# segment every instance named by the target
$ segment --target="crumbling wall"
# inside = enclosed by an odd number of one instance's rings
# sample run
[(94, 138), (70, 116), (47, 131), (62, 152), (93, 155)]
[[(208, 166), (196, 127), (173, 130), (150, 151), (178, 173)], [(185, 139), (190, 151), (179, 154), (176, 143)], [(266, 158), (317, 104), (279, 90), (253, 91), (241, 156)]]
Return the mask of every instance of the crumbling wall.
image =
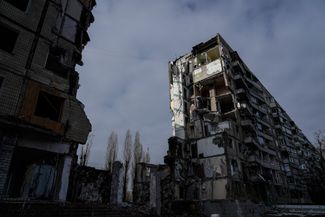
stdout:
[(168, 192), (172, 186), (168, 185), (166, 181), (170, 175), (170, 168), (165, 165), (156, 165), (144, 163), (138, 163), (136, 167), (136, 176), (134, 182), (133, 197), (134, 195), (134, 202), (138, 204), (143, 205), (150, 209), (152, 213), (160, 214), (162, 209), (162, 201), (166, 202), (166, 200), (170, 200), (171, 196)]
[(156, 165), (149, 164), (143, 163), (138, 163), (136, 166), (136, 176), (134, 182), (133, 196), (134, 202), (141, 203), (145, 203), (149, 206), (150, 198), (150, 186), (152, 179), (152, 174), (156, 173), (157, 171)]
[(171, 212), (172, 205), (171, 203), (174, 199), (175, 201), (175, 184), (171, 176), (169, 175), (162, 179), (161, 180), (161, 215), (164, 216), (170, 216)]
[(89, 202), (104, 203), (108, 203), (110, 198), (111, 174), (107, 171), (103, 170), (99, 170), (92, 167), (82, 166), (77, 166), (73, 173), (70, 186), (71, 186), (70, 192), (71, 196), (71, 200), (77, 202)]

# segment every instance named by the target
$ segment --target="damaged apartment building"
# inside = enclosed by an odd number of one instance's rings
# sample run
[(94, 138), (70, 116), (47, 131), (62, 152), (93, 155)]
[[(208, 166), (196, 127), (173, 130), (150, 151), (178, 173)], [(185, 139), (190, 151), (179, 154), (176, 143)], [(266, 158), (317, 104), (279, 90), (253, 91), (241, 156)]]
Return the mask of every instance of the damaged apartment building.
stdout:
[(0, 0), (0, 30), (1, 34), (0, 47), (0, 194), (2, 199), (25, 199), (66, 200), (71, 168), (74, 163), (78, 144), (84, 144), (91, 129), (91, 125), (85, 113), (83, 104), (76, 98), (77, 90), (79, 86), (79, 75), (75, 68), (76, 64), (82, 65), (82, 50), (89, 40), (87, 29), (94, 20), (91, 10), (97, 3), (93, 0)]
[(241, 59), (237, 52), (232, 49), (218, 33), (214, 38), (193, 47), (191, 52), (169, 63), (170, 108), (172, 113), (173, 136), (169, 140), (169, 149), (164, 161), (172, 168), (173, 200), (211, 200), (226, 199), (249, 200), (269, 203), (276, 202), (291, 202), (300, 203), (309, 202), (310, 198), (304, 177), (308, 172), (308, 163), (313, 161), (316, 157), (316, 150), (293, 121)]

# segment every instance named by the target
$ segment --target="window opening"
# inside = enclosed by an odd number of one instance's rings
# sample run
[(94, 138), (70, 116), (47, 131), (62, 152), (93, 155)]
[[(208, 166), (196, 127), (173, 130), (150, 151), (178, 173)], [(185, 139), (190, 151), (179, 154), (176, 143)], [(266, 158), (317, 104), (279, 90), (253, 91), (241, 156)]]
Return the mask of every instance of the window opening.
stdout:
[(5, 1), (17, 8), (23, 11), (26, 11), (29, 1), (30, 0), (3, 0)]
[(3, 80), (3, 77), (0, 77), (0, 89), (1, 89), (3, 82), (4, 78)]
[(54, 72), (60, 76), (66, 78), (69, 71), (69, 66), (68, 68), (65, 64), (67, 61), (67, 59), (65, 51), (61, 48), (52, 48), (54, 47), (50, 48), (46, 64), (45, 68), (49, 70)]
[(55, 96), (42, 91), (38, 93), (39, 94), (37, 103), (34, 115), (37, 116), (50, 119), (51, 120), (55, 121), (59, 121), (60, 120), (61, 112), (63, 105), (64, 99), (60, 97)]
[(2, 25), (0, 25), (1, 38), (0, 43), (0, 49), (1, 49), (7, 52), (12, 53), (13, 50), (17, 40), (18, 36), (18, 32), (16, 32)]

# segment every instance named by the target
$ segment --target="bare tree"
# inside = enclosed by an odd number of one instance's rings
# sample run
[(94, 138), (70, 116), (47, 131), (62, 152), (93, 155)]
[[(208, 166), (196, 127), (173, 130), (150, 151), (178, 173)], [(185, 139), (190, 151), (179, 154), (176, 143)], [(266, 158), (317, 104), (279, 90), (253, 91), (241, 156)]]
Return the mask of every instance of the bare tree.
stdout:
[(320, 156), (321, 161), (324, 161), (324, 156), (323, 154), (325, 150), (325, 134), (324, 136), (325, 132), (324, 131), (318, 130), (319, 131), (315, 132), (315, 136), (316, 144), (315, 144), (318, 149)]
[[(132, 186), (131, 186), (133, 190), (134, 190), (134, 184), (136, 180), (137, 172), (137, 164), (141, 162), (142, 162), (143, 154), (143, 147), (140, 140), (140, 134), (138, 130), (135, 135), (134, 146), (133, 156), (133, 160), (131, 168), (131, 177), (133, 181)], [(132, 191), (132, 196), (134, 196), (133, 193), (134, 191)]]
[(81, 166), (85, 166), (88, 165), (88, 162), (90, 154), (91, 148), (93, 144), (93, 140), (94, 136), (93, 134), (89, 134), (89, 136), (88, 136), (86, 144), (81, 147), (81, 150), (79, 163)]
[(325, 138), (324, 131), (320, 131), (315, 132), (315, 147), (313, 152), (311, 156), (308, 160), (307, 169), (304, 173), (305, 179), (311, 199), (314, 203), (321, 204), (325, 204), (325, 162), (323, 154), (322, 156), (322, 151), (324, 151), (325, 145)]
[(134, 161), (135, 165), (141, 162), (143, 155), (143, 147), (140, 141), (140, 135), (139, 131), (137, 131), (135, 136), (134, 145)]
[(114, 132), (112, 132), (109, 137), (108, 139), (106, 153), (106, 159), (105, 166), (106, 170), (112, 171), (112, 167), (114, 162), (116, 161), (117, 157), (118, 145), (117, 147), (118, 138), (116, 133)]
[(128, 131), (127, 131), (124, 143), (124, 148), (123, 152), (124, 162), (125, 173), (124, 180), (124, 201), (126, 200), (127, 195), (127, 189), (129, 181), (130, 180), (128, 176), (130, 167), (132, 162), (132, 138), (130, 130), (128, 128)]
[(144, 152), (143, 157), (143, 162), (146, 163), (150, 163), (150, 157), (149, 148), (146, 149), (148, 150)]

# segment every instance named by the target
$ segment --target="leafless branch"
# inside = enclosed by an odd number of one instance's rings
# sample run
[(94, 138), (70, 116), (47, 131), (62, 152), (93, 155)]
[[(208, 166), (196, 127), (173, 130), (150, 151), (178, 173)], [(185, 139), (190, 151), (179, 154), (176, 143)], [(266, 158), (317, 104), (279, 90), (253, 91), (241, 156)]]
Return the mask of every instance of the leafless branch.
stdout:
[(79, 161), (80, 165), (84, 166), (88, 165), (89, 158), (91, 150), (91, 148), (93, 144), (93, 140), (94, 136), (93, 134), (89, 134), (86, 144), (83, 146), (81, 148), (80, 160)]
[(112, 170), (112, 166), (115, 161), (116, 161), (117, 157), (117, 147), (118, 149), (117, 140), (118, 138), (116, 133), (114, 132), (112, 132), (109, 137), (108, 139), (106, 153), (106, 157), (105, 168), (110, 171)]

